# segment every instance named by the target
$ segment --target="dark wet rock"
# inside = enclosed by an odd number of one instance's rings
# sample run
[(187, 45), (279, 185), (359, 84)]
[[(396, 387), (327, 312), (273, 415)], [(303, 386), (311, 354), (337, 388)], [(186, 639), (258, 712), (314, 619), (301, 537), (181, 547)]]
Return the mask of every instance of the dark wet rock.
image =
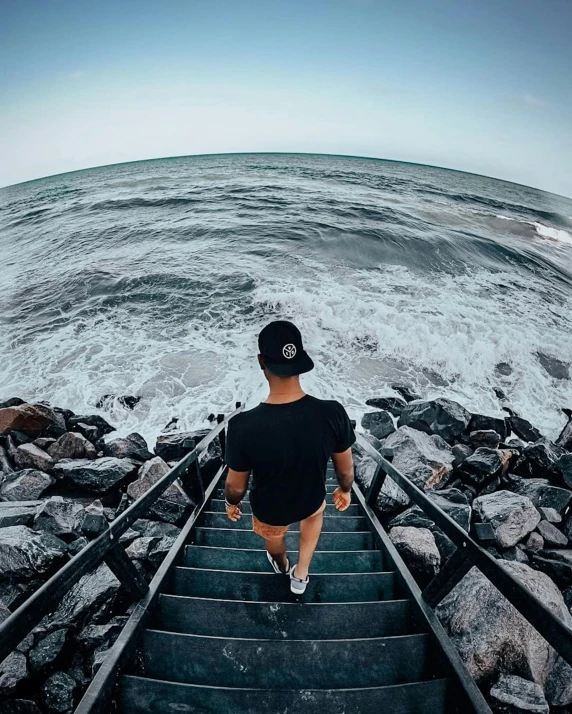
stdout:
[(489, 522), (494, 530), (497, 543), (501, 548), (507, 548), (513, 546), (535, 529), (540, 521), (540, 515), (529, 498), (504, 490), (495, 493), (479, 497), (474, 500), (473, 505), (476, 514), (482, 522)]
[(542, 438), (542, 436), (538, 429), (532, 426), (530, 422), (523, 418), (515, 415), (507, 417), (507, 420), (510, 427), (511, 431), (526, 442), (535, 442)]
[(150, 550), (157, 544), (160, 539), (156, 537), (137, 537), (125, 550), (130, 559), (144, 560), (148, 558)]
[(534, 566), (551, 577), (559, 586), (563, 588), (572, 584), (572, 550), (566, 549), (545, 549), (540, 553), (532, 557)]
[(552, 476), (556, 481), (570, 489), (572, 489), (572, 453), (566, 453), (554, 462), (549, 476)]
[(187, 454), (192, 451), (194, 447), (208, 432), (208, 430), (202, 430), (199, 432), (181, 432), (173, 434), (161, 434), (158, 438), (155, 447), (155, 454), (160, 457), (166, 462), (171, 461), (179, 461)]
[(393, 527), (388, 535), (405, 562), (414, 574), (425, 578), (434, 576), (439, 570), (441, 559), (433, 534), (428, 528)]
[(2, 714), (42, 714), (36, 703), (34, 701), (25, 699), (12, 699), (2, 702)]
[(96, 408), (101, 409), (111, 408), (117, 404), (128, 409), (133, 410), (142, 398), (140, 396), (107, 394), (100, 397), (96, 403)]
[(513, 370), (512, 366), (506, 362), (499, 362), (495, 367), (495, 372), (500, 376), (508, 376), (512, 374)]
[(542, 688), (539, 684), (512, 674), (502, 674), (490, 690), (490, 698), (492, 709), (500, 714), (549, 714), (549, 707)]
[(180, 528), (171, 524), (147, 519), (139, 519), (132, 524), (132, 529), (140, 535), (147, 537), (172, 537), (177, 538), (181, 531)]
[(492, 481), (489, 481), (485, 487), (480, 489), (478, 495), (482, 496), (494, 493), (501, 489), (501, 481), (499, 477), (495, 477)]
[(119, 538), (119, 542), (125, 545), (132, 542), (141, 535), (138, 532), (132, 528), (128, 528)]
[(18, 469), (36, 469), (44, 471), (50, 470), (53, 466), (54, 462), (50, 455), (32, 443), (19, 446), (16, 450), (13, 457), (15, 465)]
[(555, 443), (569, 451), (572, 451), (572, 410), (566, 409), (561, 410), (564, 412), (568, 419), (567, 423), (561, 432)]
[(476, 431), (493, 431), (499, 434), (502, 440), (508, 436), (508, 430), (505, 418), (501, 417), (495, 417), (479, 414), (472, 414), (468, 425), (467, 430), (470, 433)]
[(537, 529), (548, 547), (566, 547), (568, 543), (568, 538), (551, 523), (544, 520), (538, 524)]
[(80, 433), (74, 432), (68, 432), (60, 437), (48, 448), (48, 452), (55, 462), (65, 459), (95, 459), (98, 454), (94, 446), (85, 436)]
[(73, 433), (79, 433), (92, 443), (95, 446), (98, 442), (100, 438), (99, 435), (99, 429), (95, 426), (86, 424), (82, 422), (78, 422), (73, 425)]
[(474, 453), (474, 449), (468, 445), (462, 444), (456, 444), (452, 447), (452, 451), (454, 458), (453, 463), (453, 467), (457, 468), (470, 456)]
[[(177, 481), (168, 488), (152, 508), (151, 512), (163, 520), (174, 523), (192, 506), (192, 502), (186, 495)], [(170, 468), (160, 457), (155, 457), (142, 465), (139, 471), (137, 480), (129, 484), (127, 491), (129, 497), (135, 500), (142, 496), (148, 489), (169, 472)]]
[(562, 515), (572, 498), (572, 493), (570, 490), (554, 486), (547, 479), (535, 478), (523, 478), (515, 481), (509, 488), (516, 493), (529, 497), (535, 506), (539, 508), (543, 506), (553, 508)]
[(484, 485), (502, 470), (502, 462), (500, 452), (496, 449), (485, 447), (478, 447), (472, 455), (465, 459), (459, 468), (458, 471), (462, 479), (468, 483), (477, 487)]
[(562, 516), (553, 508), (545, 507), (541, 507), (537, 509), (539, 510), (543, 519), (551, 523), (562, 523)]
[(9, 696), (15, 692), (19, 686), (27, 678), (28, 674), (27, 660), (25, 654), (15, 651), (8, 655), (6, 659), (0, 663), (0, 698)]
[(13, 407), (23, 405), (27, 402), (17, 397), (13, 397), (3, 401), (0, 401), (0, 410), (8, 407)]
[(23, 525), (17, 525), (0, 528), (0, 572), (5, 577), (11, 576), (30, 577), (38, 573), (44, 573), (62, 558), (66, 550), (66, 544), (50, 533), (38, 533)]
[[(436, 609), (438, 615), (460, 653), (470, 673), (479, 682), (485, 682), (502, 671), (507, 671), (538, 683), (543, 687), (556, 660), (556, 652), (476, 567), (469, 572)], [(548, 576), (522, 563), (499, 560), (500, 564), (514, 577), (519, 580), (558, 617), (571, 627), (572, 618), (556, 585)]]
[(554, 357), (541, 352), (537, 352), (536, 355), (540, 364), (550, 376), (555, 379), (564, 380), (570, 379), (570, 364), (562, 361)]
[(385, 447), (393, 451), (393, 465), (417, 485), (425, 489), (444, 488), (452, 472), (453, 454), (451, 447), (440, 437), (435, 435), (429, 435), (408, 426), (402, 426), (385, 440)]
[[(104, 418), (98, 415), (75, 415), (67, 420), (68, 427), (70, 431), (76, 431), (75, 427), (78, 426), (77, 431), (84, 433), (84, 429), (79, 427), (80, 424), (87, 426), (95, 427), (97, 430), (97, 438), (100, 438), (116, 430), (115, 427), (111, 426)], [(83, 435), (87, 438), (91, 440), (87, 433)]]
[(13, 431), (20, 431), (36, 438), (51, 427), (56, 428), (60, 426), (62, 421), (61, 417), (49, 407), (42, 404), (23, 404), (18, 406), (12, 406), (0, 409), (0, 434), (7, 434)]
[(62, 651), (65, 645), (67, 637), (67, 629), (61, 628), (50, 633), (39, 640), (33, 649), (29, 652), (29, 661), (30, 669), (34, 672), (39, 672), (44, 670), (55, 661), (58, 656)]
[(85, 547), (88, 543), (88, 539), (82, 536), (77, 538), (68, 544), (68, 553), (73, 557)]
[(503, 549), (501, 557), (505, 560), (529, 564), (530, 560), (522, 544), (517, 544), (516, 546), (505, 549)]
[(41, 698), (44, 705), (48, 711), (57, 714), (67, 714), (73, 709), (74, 699), (74, 692), (77, 686), (75, 680), (66, 673), (58, 671), (54, 673), (46, 680), (41, 689)]
[(476, 431), (470, 432), (469, 437), (472, 446), (476, 448), (481, 447), (488, 447), (494, 449), (498, 448), (501, 438), (497, 432), (493, 430), (480, 430)]
[[(561, 527), (562, 531), (568, 539), (572, 541), (572, 513), (569, 513), (564, 520)], [(3, 504), (0, 504), (0, 508), (1, 506)]]
[(435, 434), (446, 440), (451, 440), (458, 436), (466, 429), (471, 417), (470, 413), (459, 404), (449, 399), (440, 398), (432, 401), (415, 402), (407, 405), (403, 410), (399, 418), (398, 426), (408, 426), (429, 434)]
[(112, 457), (106, 457), (94, 460), (83, 459), (67, 462), (61, 462), (55, 465), (53, 472), (57, 479), (64, 479), (79, 487), (95, 493), (104, 493), (134, 473), (139, 464), (129, 459), (120, 459)]
[(529, 535), (525, 545), (528, 550), (534, 553), (541, 551), (544, 547), (544, 539), (541, 534), (536, 532), (529, 533)]
[(112, 645), (123, 627), (123, 623), (115, 621), (111, 621), (110, 623), (101, 625), (87, 625), (76, 637), (76, 641), (80, 649), (84, 652), (88, 653), (98, 648), (104, 648), (106, 649)]
[(123, 438), (115, 439), (106, 443), (103, 450), (105, 456), (112, 456), (118, 458), (128, 458), (136, 460), (145, 461), (153, 458), (153, 454), (149, 452), (145, 439), (139, 434), (135, 432)]
[(4, 446), (0, 445), (0, 474), (5, 476), (10, 473), (14, 471), (12, 463)]
[(434, 385), (440, 387), (446, 387), (450, 385), (449, 380), (435, 370), (428, 368), (422, 368), (422, 372), (425, 377)]
[(61, 537), (80, 533), (85, 513), (85, 509), (81, 504), (70, 499), (64, 498), (60, 496), (53, 496), (42, 504), (38, 511), (34, 521), (34, 529), (50, 533)]
[(14, 442), (16, 446), (19, 446), (25, 444), (31, 443), (35, 441), (34, 437), (19, 431), (14, 430), (9, 433)]
[(33, 444), (37, 446), (45, 451), (49, 453), (48, 448), (58, 440), (53, 437), (40, 437), (33, 440)]
[(364, 414), (361, 422), (361, 426), (369, 431), (377, 438), (381, 440), (384, 439), (397, 430), (390, 414), (386, 411), (378, 411)]
[[(393, 512), (402, 509), (410, 504), (410, 500), (406, 493), (400, 489), (390, 477), (386, 477), (377, 500), (376, 504), (379, 509), (384, 512)], [(358, 484), (365, 493), (370, 486), (377, 469), (377, 461), (366, 455), (360, 458), (355, 458), (355, 477)]]
[[(175, 431), (178, 427), (179, 418), (175, 416), (174, 415), (171, 419), (165, 426), (162, 430), (162, 433), (166, 433), (171, 431)], [(213, 415), (209, 415), (209, 419), (211, 422), (210, 416), (215, 416)]]
[[(470, 526), (471, 514), (472, 509), (465, 495), (460, 491), (454, 488), (450, 488), (439, 491), (428, 491), (427, 495), (430, 500), (461, 526), (464, 530), (468, 531)], [(405, 527), (421, 527), (428, 528), (432, 530), (436, 527), (434, 523), (423, 511), (420, 507), (414, 505), (409, 508), (391, 520), (388, 525), (389, 528), (400, 526)]]
[(555, 665), (550, 674), (546, 684), (545, 691), (546, 697), (549, 704), (554, 707), (564, 707), (572, 704), (572, 668), (560, 655)]
[(77, 627), (84, 626), (96, 612), (102, 618), (111, 607), (119, 590), (120, 584), (106, 564), (101, 564), (96, 570), (84, 576), (65, 594), (56, 611), (42, 621), (41, 627), (49, 631), (62, 627)]
[(390, 385), (392, 389), (402, 396), (404, 400), (409, 403), (422, 397), (409, 385), (404, 384), (400, 383), (395, 383)]
[(0, 502), (0, 529), (9, 526), (28, 525), (32, 522), (42, 501), (37, 500), (33, 501)]
[(532, 465), (534, 475), (541, 476), (549, 474), (558, 460), (567, 452), (561, 447), (556, 446), (554, 443), (544, 437), (529, 445), (524, 450), (524, 455)]
[(54, 479), (41, 471), (34, 469), (23, 469), (25, 470), (11, 473), (0, 488), (0, 498), (9, 501), (31, 501), (39, 499), (46, 490), (54, 483)]
[(106, 529), (107, 525), (107, 519), (105, 518), (103, 505), (100, 500), (96, 500), (85, 508), (85, 512), (81, 526), (81, 531), (85, 534), (93, 536), (98, 535)]
[(153, 567), (157, 568), (163, 560), (175, 542), (176, 538), (166, 536), (159, 539), (160, 540), (150, 548), (147, 558)]
[(406, 405), (406, 401), (397, 397), (378, 397), (366, 400), (366, 405), (376, 408), (385, 410), (389, 412), (394, 416), (398, 417), (403, 409)]

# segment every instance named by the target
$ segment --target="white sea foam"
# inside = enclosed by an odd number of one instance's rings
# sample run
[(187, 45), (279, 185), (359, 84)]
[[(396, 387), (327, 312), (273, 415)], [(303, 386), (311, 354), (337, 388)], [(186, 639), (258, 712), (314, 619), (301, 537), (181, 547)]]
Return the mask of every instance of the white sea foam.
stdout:
[(560, 243), (572, 246), (572, 234), (564, 230), (544, 225), (538, 222), (528, 221), (523, 221), (502, 215), (496, 215), (495, 218), (503, 220), (521, 223), (532, 226), (541, 238)]

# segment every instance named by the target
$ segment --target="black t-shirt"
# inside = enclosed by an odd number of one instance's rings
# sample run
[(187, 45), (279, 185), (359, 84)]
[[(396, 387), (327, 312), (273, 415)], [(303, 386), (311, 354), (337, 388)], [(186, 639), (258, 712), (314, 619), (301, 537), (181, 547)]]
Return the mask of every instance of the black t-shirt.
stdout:
[(226, 449), (226, 458), (229, 468), (238, 471), (252, 471), (250, 501), (253, 512), (261, 522), (271, 525), (288, 525), (312, 515), (324, 501), (327, 463), (332, 454), (346, 451), (355, 441), (355, 434), (344, 407), (338, 401), (322, 400), (306, 394), (299, 400), (283, 404), (262, 403), (250, 410), (240, 413), (229, 422)]

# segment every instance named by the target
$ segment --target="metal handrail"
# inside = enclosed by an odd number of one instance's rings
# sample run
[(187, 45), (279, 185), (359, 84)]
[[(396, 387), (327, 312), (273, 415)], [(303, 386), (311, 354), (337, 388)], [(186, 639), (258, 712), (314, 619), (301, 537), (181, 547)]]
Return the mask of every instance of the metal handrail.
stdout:
[[(117, 558), (116, 564), (121, 567), (113, 567), (111, 559), (108, 564), (120, 580), (135, 578), (135, 589), (143, 580), (129, 560), (118, 540), (136, 520), (144, 516), (161, 496), (178, 478), (182, 478), (184, 484), (189, 467), (194, 463), (199, 466), (198, 457), (220, 433), (224, 440), (224, 430), (231, 419), (244, 408), (237, 404), (237, 408), (227, 417), (222, 420), (182, 459), (148, 490), (111, 523), (103, 533), (87, 545), (49, 579), (0, 625), (0, 663), (4, 660), (44, 617), (51, 613), (71, 587), (79, 581), (81, 577), (92, 571), (108, 558)], [(140, 596), (144, 595), (148, 585), (143, 581), (141, 585)]]
[[(531, 590), (508, 572), (492, 555), (485, 550), (447, 514), (428, 498), (426, 494), (382, 456), (366, 439), (361, 433), (356, 432), (357, 442), (360, 448), (378, 464), (378, 469), (367, 493), (365, 501), (371, 506), (375, 503), (382, 487), (385, 476), (389, 476), (410, 498), (414, 503), (422, 509), (457, 547), (459, 556), (457, 560), (457, 572), (462, 576), (467, 570), (463, 563), (476, 566), (500, 592), (560, 655), (572, 667), (572, 628), (569, 627), (533, 594)], [(453, 575), (443, 593), (451, 590), (459, 579)]]

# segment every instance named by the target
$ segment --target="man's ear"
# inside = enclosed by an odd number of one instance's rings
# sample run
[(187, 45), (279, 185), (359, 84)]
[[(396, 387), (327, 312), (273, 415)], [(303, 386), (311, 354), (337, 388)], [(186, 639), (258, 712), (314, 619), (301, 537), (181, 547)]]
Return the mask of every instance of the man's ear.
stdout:
[(261, 369), (264, 370), (265, 368), (264, 363), (262, 357), (262, 355), (258, 354), (258, 361)]

